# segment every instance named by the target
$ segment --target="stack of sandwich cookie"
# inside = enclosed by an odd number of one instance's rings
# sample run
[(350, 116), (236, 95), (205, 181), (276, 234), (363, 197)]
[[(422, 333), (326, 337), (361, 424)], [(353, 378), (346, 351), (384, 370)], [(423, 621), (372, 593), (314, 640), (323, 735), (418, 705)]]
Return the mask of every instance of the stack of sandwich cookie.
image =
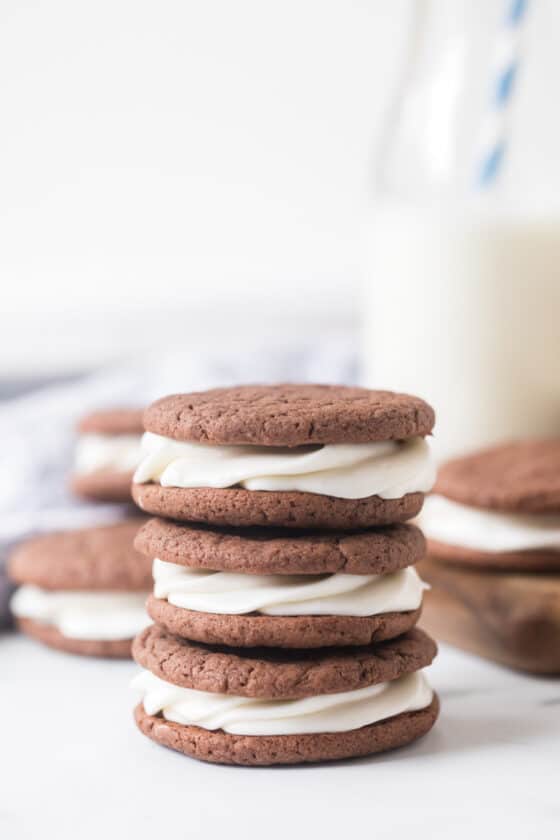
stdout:
[[(433, 411), (418, 398), (354, 388), (318, 386), (265, 386), (229, 389), (168, 397), (145, 410), (145, 455), (135, 475), (132, 494), (144, 510), (160, 515), (142, 527), (134, 545), (153, 562), (154, 590), (147, 609), (156, 624), (135, 642), (134, 657), (155, 676), (144, 674), (137, 683), (142, 699), (136, 718), (143, 732), (192, 756), (233, 763), (281, 763), (360, 755), (403, 744), (432, 727), (438, 704), (423, 678), (402, 676), (426, 666), (436, 652), (432, 642), (413, 628), (420, 615), (424, 585), (412, 566), (425, 554), (424, 538), (418, 528), (403, 521), (417, 513), (434, 479), (434, 468), (425, 439), (433, 424)], [(390, 656), (400, 666), (357, 684), (344, 675)], [(235, 691), (233, 672), (267, 674), (260, 685)], [(252, 718), (277, 720), (279, 702), (290, 701), (290, 721), (259, 729)], [(203, 670), (195, 681), (181, 682), (185, 656)], [(230, 740), (234, 735), (249, 736), (251, 741), (272, 736), (273, 743), (238, 747)], [(414, 667), (399, 669), (412, 650), (411, 662), (420, 650), (429, 654)], [(341, 675), (337, 686), (312, 675), (337, 672)], [(395, 727), (389, 721), (410, 714), (415, 722)], [(289, 675), (301, 683), (302, 694), (289, 685)], [(205, 683), (202, 672), (216, 670), (213, 681)], [(357, 715), (329, 711), (348, 706)], [(177, 672), (163, 666), (178, 661)], [(344, 692), (367, 691), (347, 698)], [(363, 727), (376, 729), (364, 738)], [(301, 719), (307, 708), (312, 721)], [(386, 646), (397, 637), (399, 645)]]
[(428, 539), (429, 557), (422, 565), (422, 573), (434, 588), (427, 600), (425, 622), (442, 639), (517, 668), (542, 673), (560, 673), (560, 439), (511, 442), (452, 460), (442, 466), (433, 494), (427, 500), (419, 521)]
[(11, 608), (18, 625), (23, 632), (54, 648), (78, 654), (113, 657), (129, 657), (132, 638), (146, 626), (145, 601), (151, 585), (150, 562), (133, 548), (133, 539), (141, 520), (133, 518), (124, 522), (113, 525), (56, 533), (31, 539), (18, 547), (10, 559), (8, 569), (12, 580), (20, 585), (12, 598)]
[(111, 502), (123, 502), (130, 501), (130, 485), (134, 471), (140, 460), (141, 451), (140, 447), (143, 430), (141, 409), (116, 409), (96, 411), (82, 418), (78, 426), (78, 438), (76, 446), (73, 471), (71, 478), (71, 488), (76, 495), (93, 500)]

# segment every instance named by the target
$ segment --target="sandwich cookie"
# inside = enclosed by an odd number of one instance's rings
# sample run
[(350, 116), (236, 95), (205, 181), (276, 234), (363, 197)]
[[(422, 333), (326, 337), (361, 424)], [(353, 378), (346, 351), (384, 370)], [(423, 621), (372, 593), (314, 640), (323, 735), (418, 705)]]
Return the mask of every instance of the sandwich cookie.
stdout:
[(21, 630), (54, 648), (79, 654), (115, 657), (130, 657), (131, 640), (148, 622), (145, 610), (145, 600), (151, 585), (150, 562), (133, 548), (134, 536), (142, 520), (132, 519), (113, 525), (56, 533), (32, 539), (19, 546), (10, 559), (8, 569), (11, 579), (21, 585), (12, 598), (11, 609)]
[(424, 587), (412, 565), (424, 555), (425, 542), (420, 531), (412, 525), (398, 524), (362, 533), (315, 533), (281, 530), (218, 531), (207, 526), (186, 525), (155, 519), (147, 521), (136, 537), (135, 547), (153, 561), (154, 592), (146, 604), (149, 615), (169, 632), (196, 641), (240, 647), (265, 646), (295, 648), (360, 645), (395, 637), (412, 628), (419, 618)]
[(174, 637), (155, 624), (142, 632), (133, 643), (133, 657), (143, 669), (132, 684), (140, 699), (134, 715), (139, 729), (154, 741), (198, 759), (225, 764), (252, 765), (292, 764), (356, 757), (400, 747), (429, 732), (438, 715), (438, 702), (422, 671), (435, 658), (436, 644), (418, 628), (398, 638), (375, 646), (321, 651), (246, 651), (210, 647)]
[(560, 569), (560, 439), (513, 442), (449, 461), (440, 470), (433, 495), (427, 498), (419, 522), (428, 540), (430, 556), (438, 559), (470, 566), (508, 570), (549, 571)]
[(431, 433), (435, 413), (424, 401), (408, 395), (343, 386), (307, 385), (227, 387), (199, 393), (174, 395), (155, 402), (144, 412), (143, 458), (134, 476), (133, 497), (142, 510), (173, 519), (236, 527), (253, 526), (353, 530), (408, 520), (417, 514), (435, 478), (435, 467), (425, 437)]
[(142, 411), (138, 409), (114, 409), (94, 412), (84, 417), (79, 424), (73, 471), (71, 478), (71, 488), (76, 495), (88, 499), (111, 502), (131, 501), (130, 486), (135, 469), (139, 463), (141, 455), (142, 421)]

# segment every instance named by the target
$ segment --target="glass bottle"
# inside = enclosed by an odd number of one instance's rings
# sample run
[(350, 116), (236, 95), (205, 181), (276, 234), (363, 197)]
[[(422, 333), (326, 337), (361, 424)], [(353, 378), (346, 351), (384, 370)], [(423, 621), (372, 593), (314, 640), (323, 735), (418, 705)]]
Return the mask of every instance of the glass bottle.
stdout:
[(434, 405), (438, 417), (434, 442), (436, 453), (442, 458), (512, 438), (560, 434), (560, 154), (560, 121), (554, 105), (551, 81), (560, 73), (560, 53), (553, 37), (560, 24), (560, 4), (544, 0), (531, 9), (526, 1), (474, 3), (465, 0), (416, 0), (407, 62), (378, 156), (375, 201), (367, 233), (367, 270), (364, 307), (364, 384), (420, 394)]

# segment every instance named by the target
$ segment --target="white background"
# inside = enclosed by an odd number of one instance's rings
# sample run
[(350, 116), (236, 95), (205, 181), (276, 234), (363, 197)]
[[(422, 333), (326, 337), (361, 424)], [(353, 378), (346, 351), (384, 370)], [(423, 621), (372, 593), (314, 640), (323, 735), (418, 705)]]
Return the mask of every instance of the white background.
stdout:
[(243, 303), (265, 312), (264, 301), (272, 301), (276, 316), (294, 312), (351, 324), (355, 316), (360, 263), (355, 242), (371, 185), (373, 146), (405, 34), (406, 0), (285, 0), (281, 3), (258, 0), (159, 0), (104, 0), (82, 4), (69, 0), (3, 0), (0, 13), (0, 111), (2, 118), (0, 169), (0, 275), (2, 284), (0, 373), (71, 369), (105, 356), (126, 336), (132, 346), (146, 346), (148, 334), (159, 337), (199, 330), (198, 311), (216, 309), (220, 318)]
[[(359, 296), (363, 267), (359, 237), (372, 199), (373, 163), (383, 121), (401, 69), (414, 0), (96, 0), (2, 0), (0, 10), (0, 377), (78, 370), (123, 352), (227, 334), (235, 341), (271, 331), (291, 337), (335, 328), (355, 330), (362, 309)], [(530, 9), (528, 28), (531, 60), (524, 64), (517, 96), (521, 117), (513, 149), (527, 173), (521, 201), (555, 174), (560, 195), (559, 132), (553, 85), (559, 73), (557, 42), (560, 6), (552, 0), (541, 0)], [(467, 0), (434, 0), (446, 9), (473, 10)], [(508, 2), (492, 0), (491, 20), (499, 20)]]
[(265, 768), (228, 767), (201, 763), (155, 744), (138, 732), (131, 719), (135, 698), (128, 686), (138, 667), (131, 662), (104, 661), (52, 651), (20, 635), (2, 641), (3, 685), (0, 706), (7, 724), (2, 734), (2, 760), (6, 768), (0, 791), (0, 835), (7, 840), (36, 840), (40, 837), (59, 840), (276, 840), (445, 840), (557, 838), (560, 815), (558, 796), (558, 759), (560, 744), (560, 691), (558, 680), (521, 675), (444, 646), (427, 676), (442, 699), (441, 717), (427, 737), (401, 750), (353, 761), (310, 766)]

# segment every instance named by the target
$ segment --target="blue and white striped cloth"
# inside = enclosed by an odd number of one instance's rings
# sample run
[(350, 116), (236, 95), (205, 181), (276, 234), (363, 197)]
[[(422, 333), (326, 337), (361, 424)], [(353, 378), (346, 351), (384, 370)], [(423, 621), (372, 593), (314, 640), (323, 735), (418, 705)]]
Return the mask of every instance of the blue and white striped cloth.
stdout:
[(244, 382), (309, 381), (355, 383), (358, 375), (356, 337), (349, 334), (347, 338), (326, 336), (319, 346), (292, 341), (288, 347), (258, 346), (252, 350), (218, 349), (214, 352), (176, 352), (106, 369), (77, 381), (46, 387), (22, 397), (0, 402), (0, 438), (2, 442), (2, 483), (0, 487), (0, 627), (9, 621), (8, 602), (11, 588), (4, 572), (6, 558), (17, 543), (34, 534), (81, 527), (114, 521), (126, 514), (126, 506), (86, 503), (73, 498), (67, 490), (67, 478), (71, 468), (75, 439), (75, 426), (80, 416), (97, 408), (146, 404), (165, 394)]

